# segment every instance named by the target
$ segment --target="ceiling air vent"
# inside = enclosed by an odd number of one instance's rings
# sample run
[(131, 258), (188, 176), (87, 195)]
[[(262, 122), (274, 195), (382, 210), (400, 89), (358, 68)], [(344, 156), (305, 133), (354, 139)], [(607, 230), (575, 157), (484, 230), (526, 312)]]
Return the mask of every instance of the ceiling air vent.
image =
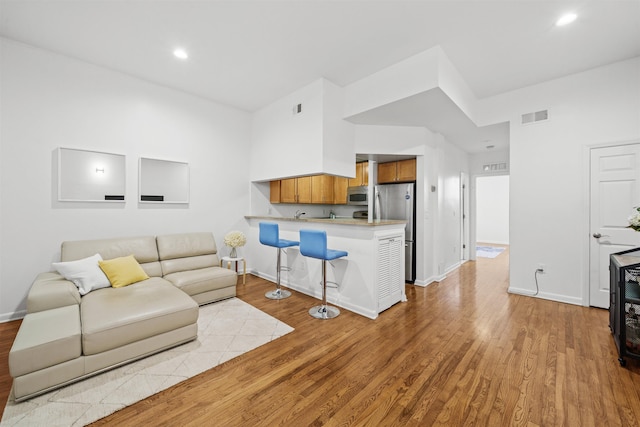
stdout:
[(522, 115), (522, 122), (521, 122), (523, 125), (535, 123), (548, 120), (548, 110), (542, 110), (540, 111), (523, 114)]

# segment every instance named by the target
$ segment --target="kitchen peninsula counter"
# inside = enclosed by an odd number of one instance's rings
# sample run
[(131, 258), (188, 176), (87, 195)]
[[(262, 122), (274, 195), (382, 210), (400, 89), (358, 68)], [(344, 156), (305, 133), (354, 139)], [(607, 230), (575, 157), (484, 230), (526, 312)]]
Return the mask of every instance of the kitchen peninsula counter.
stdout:
[[(406, 301), (404, 275), (405, 220), (382, 220), (369, 222), (365, 219), (355, 219), (347, 217), (332, 218), (257, 216), (244, 216), (249, 225), (249, 231), (247, 249), (253, 273), (268, 280), (275, 282), (276, 272), (276, 249), (259, 243), (259, 222), (276, 222), (279, 226), (280, 239), (299, 241), (300, 229), (326, 230), (329, 249), (348, 251), (348, 256), (327, 263), (327, 299), (330, 304), (375, 319), (379, 313), (401, 301)], [(290, 247), (283, 252), (282, 265), (290, 269), (281, 273), (281, 285), (320, 299), (322, 294), (321, 282), (322, 272), (322, 260), (303, 256), (297, 247)]]
[(406, 220), (379, 220), (370, 222), (366, 219), (356, 219), (348, 217), (337, 217), (333, 219), (329, 218), (302, 217), (298, 218), (290, 217), (274, 216), (245, 216), (245, 219), (253, 219), (278, 222), (279, 221), (305, 222), (318, 223), (323, 223), (339, 225), (366, 226), (371, 226), (375, 227), (379, 226), (398, 225), (406, 225)]

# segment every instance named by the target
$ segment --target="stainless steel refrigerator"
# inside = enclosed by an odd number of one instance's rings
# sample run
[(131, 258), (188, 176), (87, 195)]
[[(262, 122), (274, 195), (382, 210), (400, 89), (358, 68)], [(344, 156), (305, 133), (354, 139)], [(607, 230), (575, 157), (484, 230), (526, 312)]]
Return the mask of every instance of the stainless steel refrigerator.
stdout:
[(374, 219), (381, 219), (405, 220), (407, 223), (405, 230), (405, 282), (415, 283), (415, 212), (416, 208), (415, 197), (415, 183), (405, 183), (403, 184), (390, 184), (376, 185), (374, 195)]

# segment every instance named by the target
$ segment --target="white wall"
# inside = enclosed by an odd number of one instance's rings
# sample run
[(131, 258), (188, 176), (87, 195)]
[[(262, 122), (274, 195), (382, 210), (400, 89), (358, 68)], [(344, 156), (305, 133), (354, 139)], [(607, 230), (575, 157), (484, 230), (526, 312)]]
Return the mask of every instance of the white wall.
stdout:
[(323, 82), (323, 95), (324, 99), (323, 112), (323, 145), (322, 149), (323, 161), (323, 166), (322, 171), (327, 174), (351, 177), (355, 177), (355, 160), (354, 139), (355, 125), (343, 119), (344, 89), (332, 83), (325, 79)]
[[(355, 153), (353, 149), (353, 124), (342, 119), (343, 89), (325, 79), (320, 79), (280, 99), (253, 113), (252, 134), (252, 146), (250, 160), (251, 181), (263, 181), (298, 176), (327, 173), (333, 175), (355, 177)], [(296, 114), (293, 110), (297, 105), (301, 105), (301, 112)]]
[[(540, 282), (540, 297), (578, 304), (588, 304), (589, 197), (588, 190), (588, 148), (597, 145), (640, 139), (640, 57), (497, 96), (481, 102), (481, 111), (487, 121), (494, 122), (510, 119), (510, 265), (510, 292), (529, 293), (535, 289), (534, 272), (539, 262), (545, 264), (545, 274)], [(528, 125), (520, 125), (520, 114), (549, 109), (549, 121)]]
[(461, 191), (460, 172), (469, 172), (469, 162), (467, 154), (440, 136), (438, 147), (437, 163), (432, 165), (438, 172), (438, 184), (436, 193), (438, 198), (438, 207), (437, 216), (435, 257), (438, 277), (446, 274), (460, 265), (461, 253)]
[[(212, 231), (222, 252), (227, 250), (222, 243), (225, 232), (247, 226), (242, 218), (249, 210), (249, 170), (243, 162), (249, 157), (250, 116), (246, 113), (50, 52), (0, 39), (0, 90), (2, 97), (0, 116), (0, 321), (20, 316), (25, 307), (25, 298), (32, 281), (39, 272), (49, 271), (51, 262), (59, 259), (60, 242), (69, 240), (194, 231)], [(126, 204), (55, 204), (55, 179), (52, 162), (55, 149), (59, 146), (111, 152), (126, 155)], [(137, 204), (137, 177), (139, 156), (188, 162), (190, 166), (190, 202), (188, 206), (159, 207)]]
[(507, 169), (499, 173), (508, 173), (509, 167), (509, 159), (510, 155), (508, 150), (488, 150), (484, 152), (470, 154), (469, 159), (469, 166), (471, 175), (475, 176), (486, 175), (484, 176), (495, 175), (496, 171), (484, 171), (483, 166), (489, 164), (507, 163), (506, 164)]
[(481, 176), (476, 178), (476, 228), (477, 232), (476, 237), (476, 242), (503, 244), (509, 244), (509, 175), (503, 175), (501, 176)]
[[(249, 159), (251, 181), (270, 180), (304, 175), (322, 172), (323, 92), (323, 80), (318, 80), (284, 97), (253, 113), (252, 122), (252, 149)], [(299, 104), (302, 106), (302, 113), (294, 114), (293, 107)]]

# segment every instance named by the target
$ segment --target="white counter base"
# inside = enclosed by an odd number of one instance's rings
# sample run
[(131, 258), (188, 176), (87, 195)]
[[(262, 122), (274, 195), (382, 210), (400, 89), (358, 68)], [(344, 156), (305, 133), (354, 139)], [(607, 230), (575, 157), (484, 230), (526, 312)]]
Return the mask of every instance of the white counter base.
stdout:
[[(404, 277), (404, 223), (398, 221), (378, 224), (350, 223), (280, 220), (278, 218), (246, 217), (250, 224), (247, 247), (251, 252), (251, 271), (256, 275), (270, 281), (275, 281), (276, 249), (259, 243), (259, 221), (279, 223), (280, 238), (299, 241), (299, 232), (300, 228), (326, 230), (329, 249), (346, 250), (349, 256), (327, 262), (327, 299), (329, 303), (372, 319), (378, 318), (379, 313), (399, 302), (406, 301)], [(282, 265), (289, 267), (290, 271), (281, 273), (281, 285), (318, 299), (322, 298), (321, 276), (322, 272), (322, 260), (302, 256), (296, 246), (283, 250)]]

